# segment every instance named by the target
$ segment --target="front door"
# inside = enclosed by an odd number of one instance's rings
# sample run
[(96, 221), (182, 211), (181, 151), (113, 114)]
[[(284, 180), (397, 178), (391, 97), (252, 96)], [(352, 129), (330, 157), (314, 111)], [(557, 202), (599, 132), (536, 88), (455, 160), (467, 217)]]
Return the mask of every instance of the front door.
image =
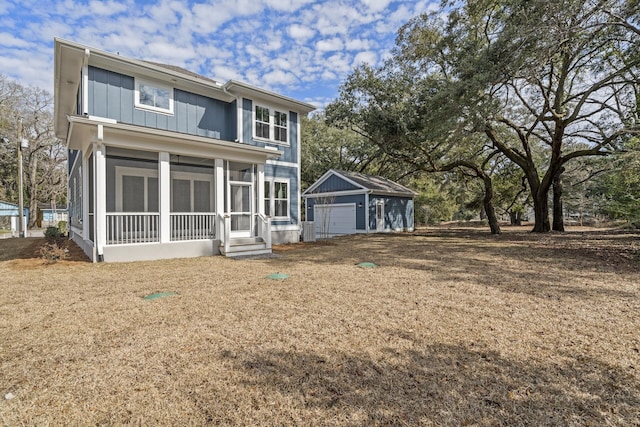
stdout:
[(248, 183), (233, 182), (229, 184), (230, 196), (231, 235), (232, 238), (251, 237), (253, 213), (252, 198), (253, 191), (252, 184)]
[(379, 232), (383, 232), (384, 230), (384, 201), (381, 200), (377, 202), (376, 207), (376, 231)]

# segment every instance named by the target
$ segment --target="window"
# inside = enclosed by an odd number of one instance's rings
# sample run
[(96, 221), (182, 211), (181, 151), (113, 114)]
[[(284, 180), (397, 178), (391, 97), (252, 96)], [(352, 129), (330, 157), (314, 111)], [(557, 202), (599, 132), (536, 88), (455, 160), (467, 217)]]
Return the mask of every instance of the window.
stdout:
[(254, 113), (255, 117), (254, 137), (260, 139), (267, 139), (271, 141), (286, 144), (288, 143), (288, 118), (287, 113), (275, 110), (275, 109), (262, 106), (256, 104)]
[(159, 212), (159, 205), (158, 201), (159, 191), (158, 174), (156, 169), (146, 169), (120, 166), (116, 166), (116, 189), (117, 193), (116, 204), (116, 212)]
[(265, 215), (270, 215), (276, 218), (289, 218), (289, 181), (282, 179), (276, 179), (270, 182), (265, 181), (264, 194), (264, 199)]
[(255, 111), (256, 116), (255, 125), (255, 131), (256, 137), (261, 138), (270, 139), (269, 109), (260, 106), (256, 106)]
[(276, 141), (287, 142), (287, 115), (288, 114), (276, 111), (275, 113), (274, 132), (274, 138)]
[(152, 83), (136, 79), (135, 84), (135, 106), (138, 108), (150, 110), (162, 113), (173, 114), (173, 89), (167, 86), (155, 83)]

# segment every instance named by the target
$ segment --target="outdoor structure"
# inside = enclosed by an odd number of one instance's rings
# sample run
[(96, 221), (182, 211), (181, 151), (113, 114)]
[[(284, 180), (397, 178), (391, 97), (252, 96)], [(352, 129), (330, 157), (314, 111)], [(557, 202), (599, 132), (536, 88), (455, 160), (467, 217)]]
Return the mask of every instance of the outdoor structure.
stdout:
[[(18, 236), (19, 230), (19, 209), (18, 205), (10, 203), (4, 201), (0, 201), (0, 229), (10, 230), (12, 236)], [(27, 226), (29, 219), (29, 210), (26, 208), (23, 209), (23, 230), (27, 231)]]
[(227, 255), (270, 253), (272, 243), (298, 241), (300, 225), (300, 118), (314, 109), (312, 105), (233, 80), (223, 84), (178, 67), (128, 58), (60, 39), (54, 39), (55, 130), (57, 137), (65, 140), (69, 151), (69, 187), (68, 191), (70, 234), (92, 260), (122, 261), (212, 255), (221, 253)]
[(306, 203), (306, 221), (313, 221), (317, 238), (324, 238), (347, 234), (398, 231), (414, 231), (414, 207), (413, 198), (417, 193), (401, 185), (383, 177), (331, 169), (322, 176), (303, 193)]
[(45, 228), (51, 226), (57, 226), (60, 221), (68, 222), (68, 211), (66, 206), (61, 208), (56, 207), (54, 203), (38, 203), (38, 213), (36, 221), (36, 226), (41, 228)]

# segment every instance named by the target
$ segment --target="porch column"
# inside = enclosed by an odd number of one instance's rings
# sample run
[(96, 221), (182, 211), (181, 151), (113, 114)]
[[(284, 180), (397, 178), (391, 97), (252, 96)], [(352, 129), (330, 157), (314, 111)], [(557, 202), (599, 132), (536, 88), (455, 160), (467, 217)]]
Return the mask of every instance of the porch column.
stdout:
[[(93, 191), (95, 195), (95, 189), (89, 189), (89, 181), (90, 183), (89, 174), (90, 169), (89, 166), (89, 159), (90, 155), (93, 150), (93, 146), (91, 151), (86, 149), (86, 152), (81, 152), (81, 164), (82, 172), (81, 176), (82, 194), (82, 216), (83, 220), (82, 225), (82, 236), (83, 240), (90, 240), (90, 220), (89, 213), (90, 209), (89, 204), (90, 203), (89, 196), (89, 192)], [(95, 206), (92, 207), (95, 213)], [(94, 202), (95, 204), (95, 197)]]
[(215, 210), (217, 214), (224, 215), (224, 200), (225, 196), (224, 179), (224, 159), (215, 159)]
[(258, 164), (257, 167), (257, 184), (256, 182), (257, 188), (257, 206), (256, 212), (264, 216), (265, 215), (264, 208), (264, 185), (265, 171), (264, 173), (265, 165), (263, 164)]
[(96, 142), (93, 147), (94, 151), (94, 155), (95, 191), (94, 195), (95, 199), (95, 209), (94, 213), (95, 229), (95, 233), (94, 237), (98, 256), (98, 260), (102, 260), (103, 254), (103, 248), (106, 242), (106, 234), (107, 236), (106, 223), (106, 166), (105, 145)]
[(170, 154), (167, 152), (159, 152), (158, 172), (159, 190), (159, 237), (160, 243), (166, 243), (170, 242), (170, 199), (171, 195), (170, 190)]

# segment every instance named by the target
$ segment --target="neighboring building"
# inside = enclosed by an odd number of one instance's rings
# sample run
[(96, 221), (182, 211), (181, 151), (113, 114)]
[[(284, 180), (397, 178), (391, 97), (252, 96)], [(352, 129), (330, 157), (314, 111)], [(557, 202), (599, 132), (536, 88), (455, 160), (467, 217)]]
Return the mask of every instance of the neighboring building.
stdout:
[(316, 237), (320, 238), (346, 234), (399, 231), (414, 231), (414, 197), (417, 193), (401, 185), (383, 177), (331, 169), (308, 188), (302, 195), (306, 200), (306, 220), (315, 222)]
[[(18, 205), (3, 201), (0, 201), (0, 229), (10, 230), (12, 236), (17, 236), (19, 232), (19, 213), (20, 211)], [(26, 234), (29, 218), (29, 210), (25, 207), (23, 210), (23, 229)]]
[(36, 221), (36, 226), (40, 228), (45, 228), (51, 226), (57, 226), (60, 221), (68, 222), (68, 211), (66, 207), (60, 208), (56, 207), (54, 203), (38, 203), (38, 215)]
[(212, 255), (221, 253), (226, 255), (270, 253), (272, 243), (298, 241), (300, 225), (300, 118), (314, 109), (312, 105), (240, 82), (231, 80), (223, 84), (178, 67), (128, 58), (55, 38), (55, 135), (66, 141), (69, 152), (69, 216), (70, 234), (92, 260), (122, 261)]

